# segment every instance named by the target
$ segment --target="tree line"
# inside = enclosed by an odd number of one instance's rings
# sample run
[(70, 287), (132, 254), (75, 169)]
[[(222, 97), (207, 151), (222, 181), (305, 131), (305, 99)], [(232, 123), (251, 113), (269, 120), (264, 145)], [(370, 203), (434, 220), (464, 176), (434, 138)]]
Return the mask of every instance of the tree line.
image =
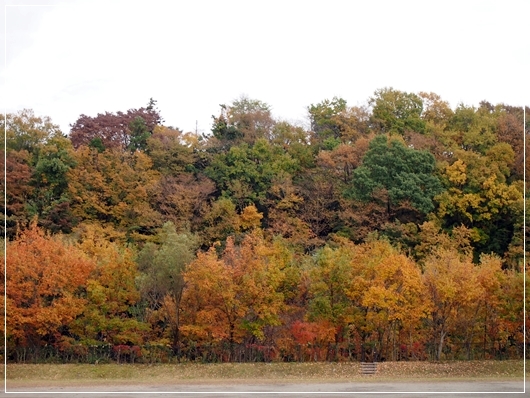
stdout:
[(482, 101), (478, 108), (461, 104), (453, 109), (435, 93), (409, 93), (383, 87), (362, 106), (350, 107), (344, 99), (336, 98), (308, 106), (309, 128), (274, 119), (269, 104), (242, 96), (212, 116), (211, 134), (198, 135), (165, 125), (153, 99), (143, 108), (78, 117), (67, 136), (49, 119), (26, 109), (6, 116), (5, 207), (7, 325), (8, 361), (36, 360), (48, 351), (61, 360), (87, 361), (93, 351), (108, 346), (108, 357), (124, 360), (155, 358), (212, 361), (408, 360), (459, 358), (521, 358), (524, 341), (523, 285), (525, 269), (523, 248), (524, 174), (524, 109)]

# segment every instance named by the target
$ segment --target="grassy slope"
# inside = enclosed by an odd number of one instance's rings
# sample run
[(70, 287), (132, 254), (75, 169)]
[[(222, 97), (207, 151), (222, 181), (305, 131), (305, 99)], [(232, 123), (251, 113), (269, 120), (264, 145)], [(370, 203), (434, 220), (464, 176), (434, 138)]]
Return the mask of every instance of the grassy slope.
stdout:
[(174, 365), (165, 364), (157, 365), (127, 365), (107, 364), (102, 365), (70, 364), (59, 365), (47, 364), (32, 365), (28, 364), (12, 364), (7, 367), (8, 386), (65, 385), (80, 384), (117, 384), (131, 381), (136, 384), (173, 383), (216, 383), (223, 382), (268, 383), (272, 381), (281, 382), (299, 382), (303, 381), (324, 382), (407, 380), (447, 380), (492, 379), (523, 379), (523, 361), (464, 361), (439, 363), (421, 362), (387, 362), (379, 364), (377, 376), (364, 376), (360, 374), (360, 363), (250, 363), (204, 364), (186, 363)]

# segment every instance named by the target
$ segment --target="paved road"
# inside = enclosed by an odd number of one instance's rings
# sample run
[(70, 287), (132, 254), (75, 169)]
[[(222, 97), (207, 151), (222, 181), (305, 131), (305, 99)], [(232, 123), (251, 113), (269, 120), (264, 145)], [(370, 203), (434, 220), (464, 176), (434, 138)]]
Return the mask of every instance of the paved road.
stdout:
[[(5, 396), (18, 398), (57, 397), (92, 398), (102, 396), (108, 396), (113, 398), (124, 397), (141, 397), (145, 398), (168, 397), (182, 397), (191, 398), (220, 397), (224, 398), (233, 397), (239, 398), (249, 396), (253, 398), (288, 397), (356, 397), (373, 398), (382, 395), (386, 397), (464, 397), (468, 398), (473, 397), (499, 398), (504, 397), (530, 397), (530, 382), (525, 383), (527, 394), (523, 394), (523, 381), (515, 381), (429, 382), (361, 383), (322, 383), (292, 384), (288, 383), (266, 384), (243, 384), (231, 385), (227, 383), (219, 384), (173, 385), (169, 384), (159, 385), (124, 385), (114, 386), (54, 387), (9, 390)], [(455, 392), (468, 392), (461, 395)], [(473, 391), (477, 394), (468, 394)]]

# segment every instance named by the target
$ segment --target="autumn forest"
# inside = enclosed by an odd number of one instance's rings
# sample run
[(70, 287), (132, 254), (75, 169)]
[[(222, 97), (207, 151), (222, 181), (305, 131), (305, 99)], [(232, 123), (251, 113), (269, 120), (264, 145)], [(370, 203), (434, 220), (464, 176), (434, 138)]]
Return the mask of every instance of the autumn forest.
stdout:
[(244, 96), (220, 107), (208, 135), (184, 131), (165, 125), (155, 99), (135, 110), (110, 110), (94, 116), (80, 115), (65, 133), (50, 118), (26, 109), (6, 115), (5, 182), (6, 207), (4, 229), (6, 256), (6, 330), (7, 345), (3, 353), (9, 362), (136, 362), (374, 361), (523, 358), (524, 346), (524, 199), (524, 175), (530, 168), (524, 161), (524, 108), (482, 101), (478, 107), (461, 104), (454, 109), (436, 93), (411, 93), (385, 88), (376, 90), (363, 106), (349, 106), (344, 99), (335, 97), (307, 107), (308, 121), (306, 127), (273, 118), (271, 105)]

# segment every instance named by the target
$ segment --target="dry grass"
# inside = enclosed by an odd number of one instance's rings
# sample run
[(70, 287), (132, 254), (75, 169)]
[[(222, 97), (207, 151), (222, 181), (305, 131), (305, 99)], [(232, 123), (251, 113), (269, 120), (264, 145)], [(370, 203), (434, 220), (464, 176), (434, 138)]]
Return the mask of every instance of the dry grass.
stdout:
[(360, 375), (360, 363), (248, 363), (202, 364), (192, 363), (151, 365), (143, 364), (102, 364), (98, 365), (80, 364), (63, 364), (59, 365), (47, 364), (32, 365), (28, 364), (10, 364), (7, 368), (7, 383), (13, 386), (79, 384), (114, 384), (131, 382), (144, 384), (163, 383), (201, 383), (238, 382), (267, 383), (272, 381), (281, 382), (300, 382), (307, 381), (318, 382), (373, 381), (401, 380), (405, 381), (493, 379), (521, 379), (523, 375), (523, 361), (459, 361), (434, 363), (428, 362), (386, 362), (378, 364), (378, 374), (369, 376)]

